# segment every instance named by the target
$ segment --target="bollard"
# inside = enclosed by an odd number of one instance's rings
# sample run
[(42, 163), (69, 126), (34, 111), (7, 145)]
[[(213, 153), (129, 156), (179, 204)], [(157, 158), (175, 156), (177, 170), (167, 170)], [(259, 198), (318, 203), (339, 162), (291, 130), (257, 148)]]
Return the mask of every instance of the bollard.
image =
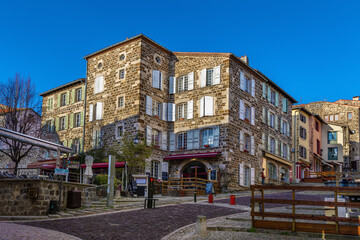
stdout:
[(208, 203), (213, 203), (213, 196), (214, 195), (210, 194), (208, 196)]
[(196, 234), (199, 235), (205, 235), (207, 231), (206, 216), (203, 216), (199, 215), (196, 224)]
[(230, 195), (230, 205), (235, 205), (235, 195)]
[(194, 190), (194, 200), (195, 204), (197, 200), (196, 197), (196, 190)]

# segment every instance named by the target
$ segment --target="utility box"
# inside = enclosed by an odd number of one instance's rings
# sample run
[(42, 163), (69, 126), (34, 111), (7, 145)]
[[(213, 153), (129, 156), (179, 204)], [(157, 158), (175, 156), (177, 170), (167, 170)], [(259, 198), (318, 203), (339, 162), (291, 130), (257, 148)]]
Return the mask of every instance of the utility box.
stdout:
[(148, 175), (133, 175), (134, 180), (136, 181), (137, 189), (137, 195), (139, 196), (143, 196), (148, 197)]
[(81, 191), (68, 191), (67, 196), (67, 208), (80, 208), (81, 206)]

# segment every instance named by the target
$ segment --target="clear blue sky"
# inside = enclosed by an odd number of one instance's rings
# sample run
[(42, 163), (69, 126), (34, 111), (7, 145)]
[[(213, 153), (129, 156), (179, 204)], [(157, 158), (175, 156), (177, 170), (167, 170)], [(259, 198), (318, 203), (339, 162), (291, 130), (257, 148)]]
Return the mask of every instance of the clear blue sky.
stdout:
[(359, 76), (360, 58), (360, 1), (311, 0), (291, 1), (258, 1), (254, 0), (222, 1), (104, 1), (19, 1), (14, 0), (0, 2), (0, 81), (4, 81), (18, 72), (33, 79), (39, 93), (81, 77), (85, 77), (85, 61), (82, 57), (102, 48), (138, 34), (142, 33), (172, 51), (231, 52), (239, 56), (245, 55), (249, 57), (250, 65), (262, 71), (298, 101), (304, 103), (323, 100), (334, 101), (340, 98), (347, 99), (360, 94), (360, 80)]

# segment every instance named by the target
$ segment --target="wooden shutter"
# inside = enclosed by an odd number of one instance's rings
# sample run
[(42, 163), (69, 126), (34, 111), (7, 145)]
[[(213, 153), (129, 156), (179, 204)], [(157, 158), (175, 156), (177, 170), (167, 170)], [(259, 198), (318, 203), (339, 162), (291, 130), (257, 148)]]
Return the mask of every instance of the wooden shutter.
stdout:
[(251, 155), (255, 155), (255, 143), (254, 136), (251, 136)]
[(57, 102), (57, 106), (58, 108), (61, 107), (61, 94), (58, 94)]
[(75, 103), (75, 99), (76, 91), (77, 90), (73, 89), (70, 91), (71, 95), (71, 103)]
[(254, 98), (255, 96), (255, 86), (256, 88), (255, 84), (255, 80), (253, 78), (251, 81), (251, 94)]
[(193, 149), (199, 149), (200, 147), (200, 137), (199, 139), (200, 131), (198, 130), (193, 130)]
[(193, 90), (194, 88), (194, 72), (192, 72), (188, 74), (188, 90)]
[(240, 99), (239, 108), (239, 118), (242, 120), (246, 119), (245, 118), (245, 106), (243, 100)]
[(244, 151), (244, 135), (243, 131), (240, 131), (239, 134), (239, 139), (240, 151)]
[(266, 99), (266, 92), (267, 94), (266, 88), (266, 84), (264, 81), (262, 84), (263, 88), (262, 91), (263, 89), (262, 97)]
[(278, 139), (275, 139), (275, 154), (278, 155), (279, 154), (278, 147)]
[(70, 91), (67, 91), (66, 94), (66, 105), (69, 105), (70, 101)]
[(267, 87), (267, 91), (268, 89), (267, 94), (267, 99), (270, 103), (271, 99), (271, 89), (268, 85)]
[(97, 102), (96, 105), (96, 120), (98, 120), (102, 119), (103, 107), (103, 103), (101, 102)]
[(251, 107), (251, 125), (255, 125), (255, 108), (253, 107)]
[(187, 119), (192, 119), (193, 117), (193, 100), (189, 100), (191, 101), (188, 101), (187, 106)]
[(85, 98), (85, 94), (86, 90), (85, 92), (85, 86), (82, 86), (82, 94), (81, 99), (84, 100)]
[(89, 122), (93, 121), (93, 104), (90, 104), (89, 107)]
[(275, 106), (278, 107), (279, 105), (279, 96), (278, 92), (275, 92)]
[(159, 72), (159, 89), (164, 90), (163, 75), (163, 74), (160, 70)]
[(148, 126), (146, 126), (146, 142), (148, 146), (151, 146), (152, 144), (152, 127)]
[(245, 90), (245, 77), (243, 71), (240, 70), (240, 88), (241, 90)]
[(214, 114), (214, 102), (213, 97), (209, 96), (205, 96), (205, 108), (204, 115), (207, 116), (213, 116)]
[(84, 111), (83, 111), (79, 114), (81, 114), (80, 126), (84, 126)]
[(290, 147), (288, 143), (287, 148), (287, 159), (290, 160)]
[(202, 69), (204, 70), (201, 70), (200, 75), (200, 87), (205, 87), (206, 85), (206, 69)]
[(162, 103), (162, 120), (167, 121), (167, 113), (166, 115), (167, 111), (167, 103)]
[(172, 116), (171, 121), (175, 121), (176, 114), (176, 110), (175, 109), (176, 105), (173, 103), (171, 103), (172, 109)]
[(191, 130), (187, 132), (187, 149), (193, 149), (193, 131)]
[(255, 168), (251, 168), (251, 185), (255, 185)]
[(266, 137), (265, 133), (262, 133), (262, 145), (263, 145), (262, 147), (265, 151), (266, 147)]
[(278, 117), (275, 113), (274, 118), (275, 122), (274, 120), (275, 127), (275, 130), (278, 130)]
[(220, 135), (219, 131), (219, 127), (217, 126), (218, 127), (214, 127), (213, 130), (213, 147), (219, 147), (219, 139)]
[(203, 117), (204, 115), (204, 107), (205, 97), (202, 97), (200, 100), (200, 117)]
[(146, 114), (152, 116), (152, 98), (150, 96), (146, 95)]
[(68, 129), (68, 116), (67, 114), (64, 118), (65, 118), (64, 122), (65, 120), (65, 129)]
[(176, 84), (176, 78), (174, 77), (169, 77), (169, 94), (174, 94), (176, 91), (176, 86), (175, 88)]
[(74, 127), (74, 123), (73, 125), (74, 121), (74, 115), (72, 112), (70, 115), (70, 128), (73, 128)]
[(175, 151), (175, 139), (176, 135), (174, 133), (170, 133), (170, 138), (169, 145), (170, 143), (169, 150), (171, 151)]
[(152, 85), (155, 89), (156, 88), (160, 89), (160, 71), (158, 70), (153, 70), (152, 73)]
[(57, 116), (56, 121), (56, 125), (55, 123), (56, 131), (59, 131), (60, 124), (59, 119)]
[(168, 151), (167, 150), (167, 132), (162, 132), (162, 150)]
[(287, 124), (287, 136), (290, 137), (290, 124), (289, 123), (285, 123)]
[(213, 81), (213, 85), (220, 84), (221, 74), (221, 66), (217, 66), (213, 68), (213, 74), (214, 72)]
[(280, 157), (283, 157), (283, 144), (281, 140), (280, 143)]
[(240, 186), (244, 186), (244, 169), (243, 164), (240, 163), (239, 166), (239, 182)]
[(268, 126), (270, 126), (270, 121), (271, 123), (270, 118), (270, 112), (269, 110), (267, 116), (268, 114)]
[(262, 109), (262, 116), (263, 120), (262, 118), (264, 124), (265, 122), (266, 124), (266, 111), (264, 107)]

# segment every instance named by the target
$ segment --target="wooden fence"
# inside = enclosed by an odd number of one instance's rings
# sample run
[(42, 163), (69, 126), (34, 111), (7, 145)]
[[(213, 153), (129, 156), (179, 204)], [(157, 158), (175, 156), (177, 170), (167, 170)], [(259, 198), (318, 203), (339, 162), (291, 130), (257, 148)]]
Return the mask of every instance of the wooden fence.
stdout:
[(305, 172), (304, 174), (304, 178), (309, 178), (311, 179), (316, 178), (321, 179), (324, 181), (340, 181), (343, 179), (354, 179), (352, 180), (359, 179), (360, 177), (360, 172), (347, 172), (329, 171), (325, 171), (321, 172)]
[[(360, 194), (360, 187), (320, 187), (298, 186), (278, 186), (252, 185), (251, 188), (252, 193), (251, 200), (251, 205), (252, 227), (257, 228), (262, 228), (293, 231), (312, 232), (338, 234), (353, 235), (360, 236), (359, 218), (352, 218), (338, 217), (338, 207), (343, 207), (360, 208), (360, 203), (350, 202), (338, 202), (338, 197), (339, 193)], [(315, 191), (313, 192), (328, 191), (334, 193), (334, 202), (300, 200), (296, 200), (296, 191)], [(335, 207), (335, 216), (328, 216), (308, 214), (296, 214), (296, 205), (319, 206)], [(265, 203), (292, 205), (292, 213), (265, 212)], [(292, 195), (292, 199), (265, 198), (264, 193), (265, 190), (284, 190), (291, 191)], [(281, 221), (265, 220), (265, 218), (275, 218), (290, 219), (293, 221)], [(261, 192), (261, 197), (255, 198), (255, 191), (258, 190)], [(322, 221), (333, 222), (336, 224), (326, 223), (315, 223), (312, 221)], [(255, 211), (255, 204), (259, 204), (259, 211)], [(307, 222), (296, 222), (300, 219), (309, 221)], [(255, 217), (261, 217), (261, 219), (255, 219)]]

